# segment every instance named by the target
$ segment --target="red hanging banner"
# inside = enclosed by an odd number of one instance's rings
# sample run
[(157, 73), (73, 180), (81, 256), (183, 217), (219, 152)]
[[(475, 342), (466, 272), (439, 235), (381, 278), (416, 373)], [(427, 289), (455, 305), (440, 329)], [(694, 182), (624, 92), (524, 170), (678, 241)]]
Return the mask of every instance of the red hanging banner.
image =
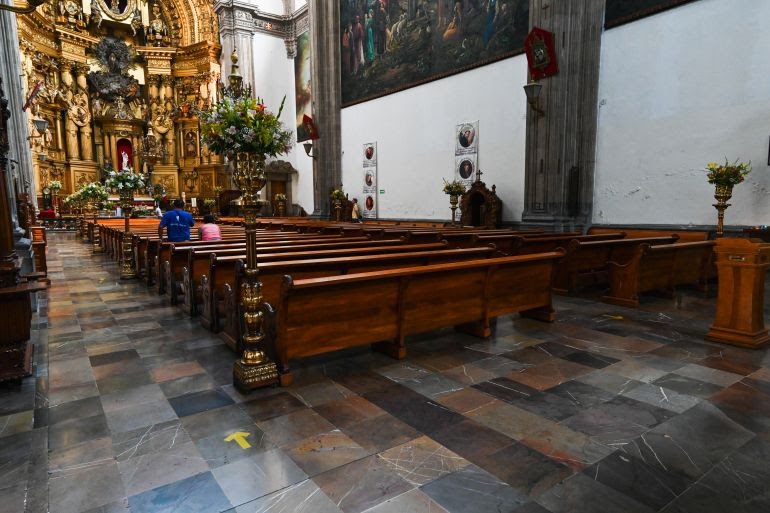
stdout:
[(526, 54), (530, 73), (533, 80), (538, 80), (558, 73), (558, 66), (555, 45), (554, 33), (535, 27), (529, 33), (524, 42), (524, 47)]

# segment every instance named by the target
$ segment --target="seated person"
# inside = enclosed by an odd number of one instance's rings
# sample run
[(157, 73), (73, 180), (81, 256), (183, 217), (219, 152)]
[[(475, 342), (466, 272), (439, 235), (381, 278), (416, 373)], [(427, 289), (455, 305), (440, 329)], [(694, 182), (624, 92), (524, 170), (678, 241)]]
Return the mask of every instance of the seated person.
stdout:
[(218, 226), (215, 222), (214, 216), (211, 214), (205, 214), (203, 220), (204, 224), (199, 227), (199, 239), (204, 241), (217, 240), (221, 240), (221, 234), (220, 230)]
[(174, 209), (166, 212), (161, 219), (158, 229), (158, 236), (163, 241), (163, 227), (167, 228), (168, 237), (166, 240), (170, 242), (181, 242), (190, 240), (190, 229), (194, 224), (194, 220), (191, 214), (183, 210), (185, 203), (180, 199), (176, 199), (173, 203)]

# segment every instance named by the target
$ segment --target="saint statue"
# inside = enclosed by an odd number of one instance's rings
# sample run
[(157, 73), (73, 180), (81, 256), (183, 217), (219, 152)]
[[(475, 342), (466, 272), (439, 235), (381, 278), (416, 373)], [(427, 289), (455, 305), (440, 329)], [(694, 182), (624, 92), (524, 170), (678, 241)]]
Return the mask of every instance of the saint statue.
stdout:
[(121, 152), (122, 164), (122, 170), (128, 170), (129, 168), (129, 160), (127, 152), (125, 150)]

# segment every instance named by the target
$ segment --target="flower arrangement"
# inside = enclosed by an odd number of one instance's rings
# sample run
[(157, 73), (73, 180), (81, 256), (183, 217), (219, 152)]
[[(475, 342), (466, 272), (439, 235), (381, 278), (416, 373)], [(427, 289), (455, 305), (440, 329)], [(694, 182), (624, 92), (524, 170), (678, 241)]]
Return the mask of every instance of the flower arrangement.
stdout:
[(465, 193), (466, 189), (465, 185), (462, 181), (456, 180), (448, 183), (444, 178), (443, 192), (448, 195), (453, 196), (459, 196)]
[(143, 177), (134, 173), (129, 169), (118, 172), (111, 171), (108, 178), (105, 183), (105, 185), (114, 191), (120, 192), (127, 191), (135, 191), (144, 187), (145, 185)]
[(330, 195), (331, 199), (336, 201), (340, 201), (346, 198), (344, 191), (340, 188), (341, 189), (336, 189), (331, 192)]
[(292, 132), (284, 129), (283, 125), (279, 119), (285, 103), (285, 96), (276, 115), (266, 109), (262, 100), (244, 96), (237, 98), (224, 96), (222, 100), (213, 105), (211, 109), (200, 112), (201, 132), (201, 140), (213, 152), (219, 154), (230, 154), (238, 152), (256, 153), (265, 156), (274, 157), (288, 152), (291, 147)]
[(53, 191), (57, 192), (62, 189), (63, 185), (62, 185), (61, 181), (55, 180), (53, 180), (48, 183), (48, 188), (49, 188)]
[(213, 190), (215, 194), (216, 197), (219, 197), (224, 191), (224, 187), (220, 186), (216, 186)]
[(214, 207), (216, 204), (216, 200), (212, 198), (207, 198), (203, 200), (203, 205), (208, 208)]
[(731, 164), (726, 158), (723, 166), (714, 162), (708, 164), (706, 168), (709, 183), (718, 186), (731, 187), (744, 181), (746, 176), (751, 172), (751, 163), (741, 162), (737, 160)]
[(274, 198), (276, 202), (277, 201), (286, 201), (287, 199), (287, 198), (286, 194), (281, 193), (277, 193)]
[(107, 189), (100, 183), (96, 182), (92, 182), (84, 185), (79, 189), (78, 193), (84, 200), (100, 202), (107, 200), (109, 195)]
[(132, 213), (132, 217), (140, 218), (147, 217), (153, 217), (155, 214), (152, 208), (145, 206), (141, 205), (133, 208)]

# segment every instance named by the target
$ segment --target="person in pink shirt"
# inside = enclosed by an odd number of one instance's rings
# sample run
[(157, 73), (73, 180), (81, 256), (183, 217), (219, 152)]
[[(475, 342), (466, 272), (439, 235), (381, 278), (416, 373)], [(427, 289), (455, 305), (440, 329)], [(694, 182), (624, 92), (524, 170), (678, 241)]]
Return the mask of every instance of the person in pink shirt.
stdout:
[(217, 240), (221, 240), (221, 234), (219, 226), (214, 222), (214, 216), (210, 214), (205, 214), (203, 220), (203, 224), (199, 228), (199, 239), (205, 241)]

